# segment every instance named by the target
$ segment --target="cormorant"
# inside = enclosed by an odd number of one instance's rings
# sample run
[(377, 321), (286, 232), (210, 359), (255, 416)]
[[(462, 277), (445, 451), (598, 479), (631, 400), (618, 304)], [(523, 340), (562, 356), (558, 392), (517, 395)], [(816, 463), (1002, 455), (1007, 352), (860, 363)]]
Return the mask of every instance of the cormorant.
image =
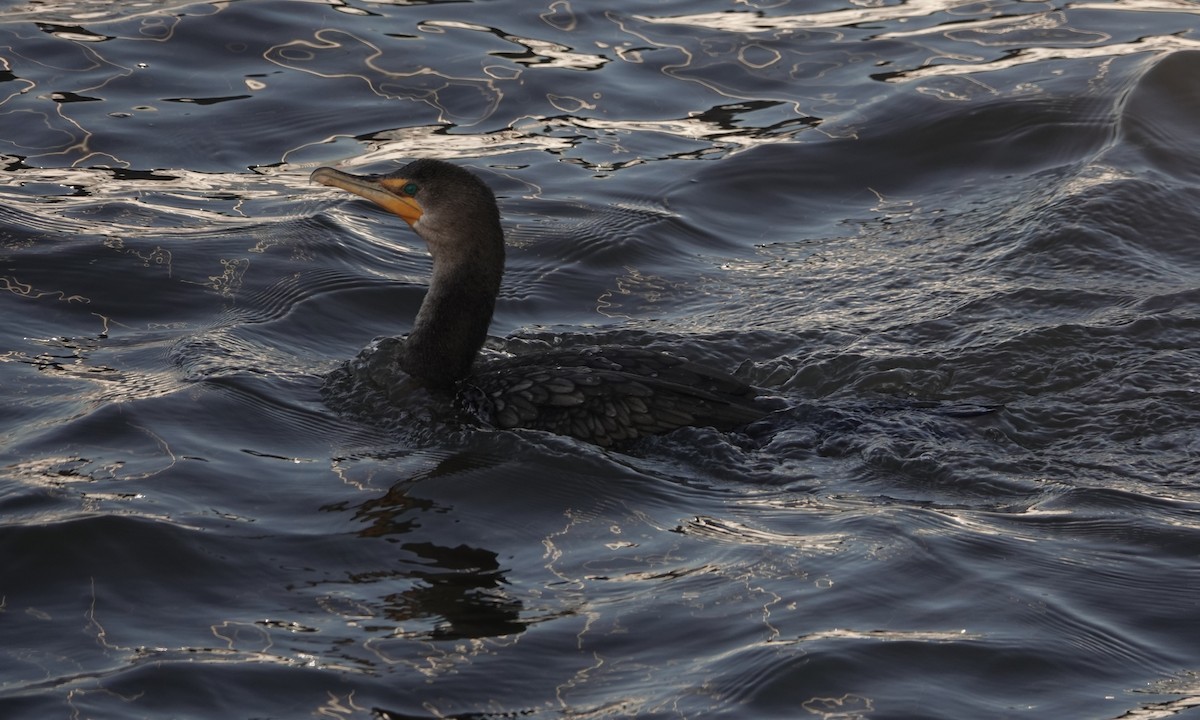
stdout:
[(421, 158), (388, 175), (356, 176), (327, 167), (316, 168), (310, 180), (356, 194), (403, 218), (426, 243), (432, 258), (432, 277), (409, 336), (394, 346), (392, 356), (407, 376), (433, 392), (453, 398), (484, 422), (501, 429), (530, 428), (568, 435), (603, 446), (685, 426), (711, 426), (727, 431), (758, 419), (770, 411), (755, 403), (755, 389), (731, 376), (668, 354), (624, 345), (554, 349), (474, 364), (488, 332), (504, 269), (505, 243), (497, 202), (487, 184), (466, 169), (440, 160)]

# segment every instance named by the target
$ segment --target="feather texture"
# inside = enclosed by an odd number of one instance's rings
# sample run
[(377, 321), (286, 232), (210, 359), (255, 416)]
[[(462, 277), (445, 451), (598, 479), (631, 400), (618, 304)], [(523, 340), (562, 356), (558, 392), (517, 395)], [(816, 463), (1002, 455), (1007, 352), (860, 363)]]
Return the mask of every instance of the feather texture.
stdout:
[(726, 431), (760, 418), (768, 412), (755, 402), (755, 389), (731, 376), (672, 355), (630, 346), (563, 348), (479, 362), (477, 357), (489, 327), (504, 268), (504, 238), (495, 197), (481, 180), (463, 168), (437, 160), (418, 160), (389, 175), (357, 176), (322, 167), (312, 174), (314, 181), (351, 191), (401, 216), (428, 245), (434, 264), (429, 288), (407, 340), (381, 340), (359, 358), (364, 362), (348, 365), (393, 402), (402, 404), (413, 385), (455, 397), (458, 406), (480, 421), (500, 429), (531, 428), (567, 435), (605, 446), (690, 425), (712, 426)]

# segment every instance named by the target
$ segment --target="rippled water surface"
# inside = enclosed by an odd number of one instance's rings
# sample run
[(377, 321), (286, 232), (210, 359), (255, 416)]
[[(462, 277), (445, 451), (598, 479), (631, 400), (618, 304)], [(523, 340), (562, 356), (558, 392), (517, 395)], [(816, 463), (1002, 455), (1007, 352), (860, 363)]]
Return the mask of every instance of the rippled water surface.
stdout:
[[(0, 717), (9, 718), (1017, 718), (1200, 718), (1200, 8), (1188, 0), (1064, 2), (697, 0), (666, 2), (213, 2), (7, 2), (0, 11), (0, 517)], [(377, 337), (407, 333), (429, 275), (423, 243), (393, 216), (307, 179), (318, 164), (371, 173), (431, 155), (474, 168), (498, 194), (508, 237), (508, 269), (493, 328), (492, 349), (622, 342), (669, 350), (734, 373), (782, 399), (787, 409), (731, 434), (695, 427), (612, 451), (545, 434), (445, 426), (416, 414), (375, 418), (337, 413), (321, 394), (322, 378)]]

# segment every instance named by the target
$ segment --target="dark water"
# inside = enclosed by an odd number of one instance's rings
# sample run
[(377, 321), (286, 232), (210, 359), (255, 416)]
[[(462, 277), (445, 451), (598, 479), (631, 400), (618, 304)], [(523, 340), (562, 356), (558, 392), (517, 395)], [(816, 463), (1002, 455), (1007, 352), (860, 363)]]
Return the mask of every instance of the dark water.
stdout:
[[(699, 0), (599, 6), (581, 2), (50, 2), (0, 9), (0, 395), (0, 717), (7, 718), (1197, 718), (1200, 713), (1200, 14), (1194, 2), (734, 2)], [(509, 268), (494, 327), (495, 344), (630, 342), (680, 352), (736, 373), (785, 399), (789, 409), (735, 434), (692, 428), (615, 453), (561, 438), (339, 416), (320, 397), (321, 378), (376, 337), (407, 332), (430, 268), (419, 239), (378, 209), (306, 181), (317, 164), (375, 171), (421, 155), (452, 159), (478, 170), (499, 194), (509, 236)]]

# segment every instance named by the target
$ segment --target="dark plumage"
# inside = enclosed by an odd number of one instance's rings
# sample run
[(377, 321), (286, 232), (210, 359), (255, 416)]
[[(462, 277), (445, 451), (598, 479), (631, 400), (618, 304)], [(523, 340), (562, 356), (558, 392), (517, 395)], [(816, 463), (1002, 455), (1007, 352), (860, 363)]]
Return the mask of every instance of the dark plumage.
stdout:
[(395, 360), (408, 376), (433, 391), (455, 396), (461, 405), (495, 427), (541, 429), (604, 445), (691, 425), (731, 429), (762, 417), (767, 411), (754, 403), (755, 389), (730, 376), (664, 353), (626, 346), (603, 346), (580, 349), (557, 349), (474, 364), (490, 324), (504, 267), (504, 238), (494, 194), (480, 179), (467, 170), (443, 161), (418, 160), (389, 175), (354, 176), (323, 166), (312, 173), (311, 180), (359, 195), (402, 217), (427, 244), (433, 260), (432, 279), (409, 336), (395, 348)]

